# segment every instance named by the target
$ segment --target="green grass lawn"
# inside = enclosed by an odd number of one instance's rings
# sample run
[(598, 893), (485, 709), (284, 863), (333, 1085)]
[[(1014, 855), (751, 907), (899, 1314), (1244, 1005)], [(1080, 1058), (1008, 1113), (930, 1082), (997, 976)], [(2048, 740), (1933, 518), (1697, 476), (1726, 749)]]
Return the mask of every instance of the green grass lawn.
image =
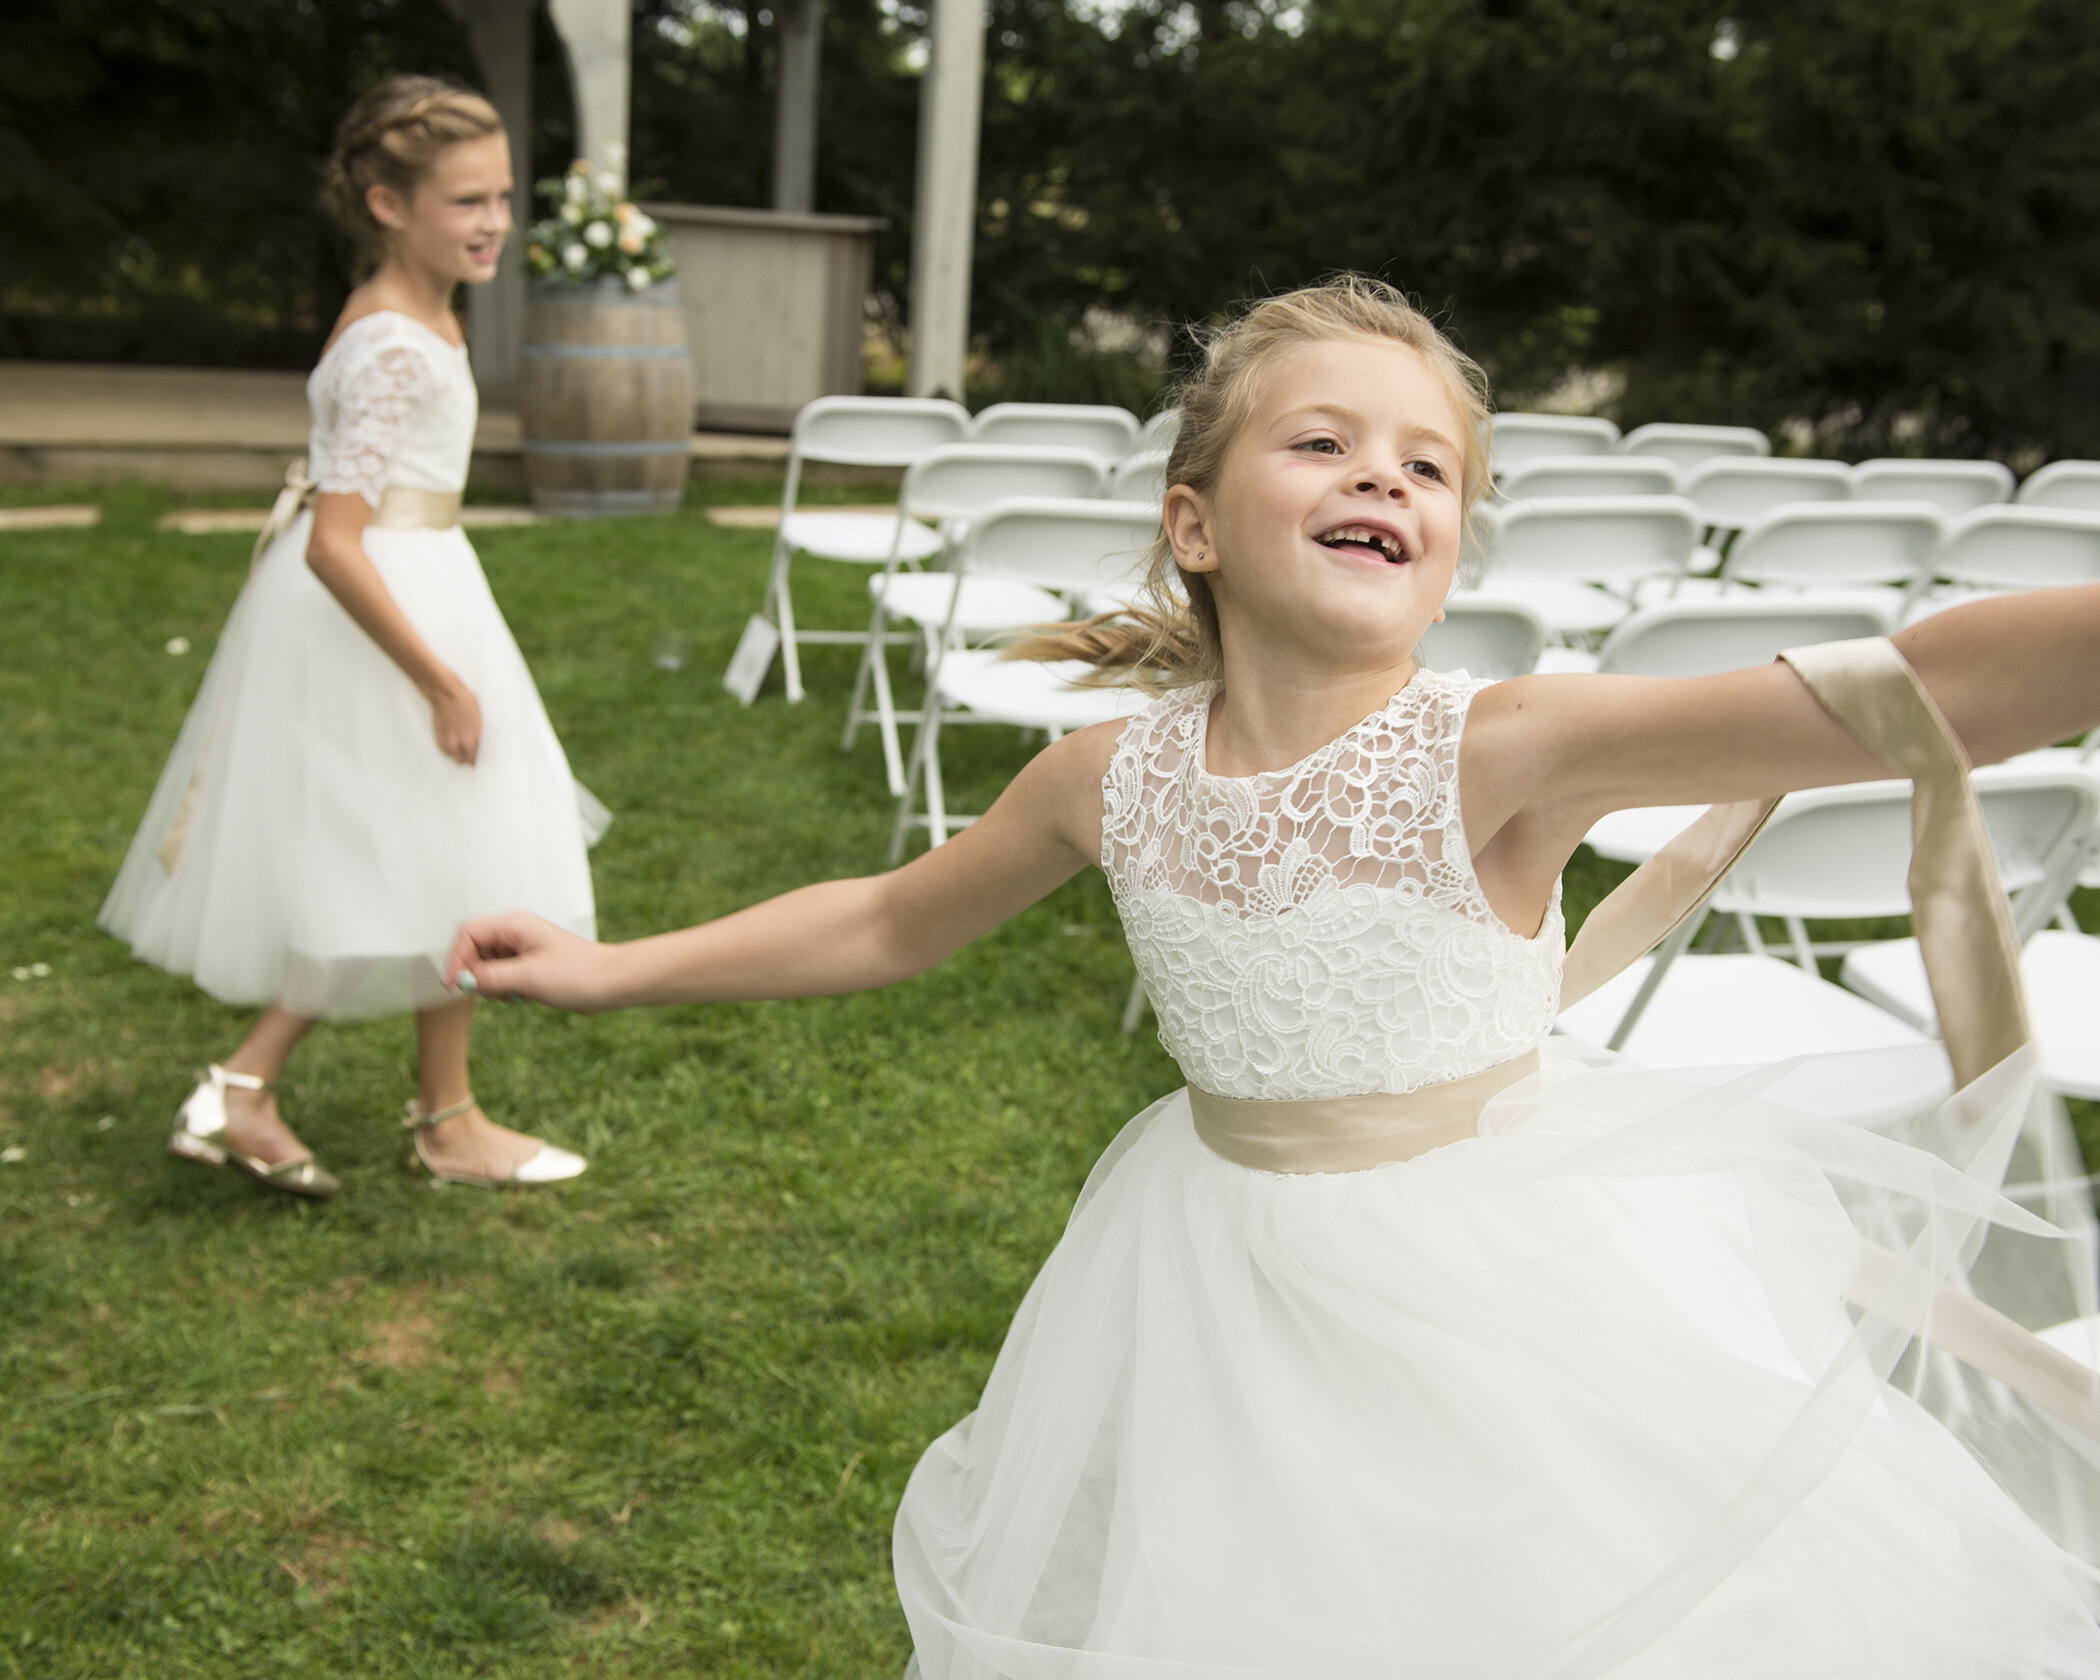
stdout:
[[(99, 530), (0, 534), (0, 1676), (897, 1675), (909, 1646), (888, 1578), (890, 1516), (919, 1450), (972, 1406), (1006, 1324), (1094, 1157), (1129, 1115), (1179, 1082), (1155, 1041), (1115, 1030), (1130, 971), (1104, 883), (1084, 877), (922, 980), (863, 997), (572, 1019), (525, 1007), (484, 1012), (475, 1082), (495, 1117), (588, 1151), (593, 1170), (573, 1185), (501, 1196), (428, 1184), (394, 1121), (413, 1083), (406, 1021), (322, 1028), (288, 1076), (285, 1112), (347, 1186), (338, 1203), (309, 1206), (166, 1157), (163, 1138), (196, 1066), (231, 1049), (249, 1018), (132, 959), (92, 921), (246, 568), (247, 538), (156, 535), (159, 494), (107, 491)], [(619, 815), (594, 857), (602, 931), (617, 938), (702, 919), (810, 880), (878, 868), (892, 818), (873, 738), (837, 751), (850, 654), (811, 650), (808, 704), (736, 707), (717, 680), (762, 583), (768, 534), (714, 529), (696, 509), (665, 519), (482, 532), (477, 545), (579, 774)], [(951, 735), (954, 804), (979, 809), (1026, 756), (1007, 730)], [(799, 594), (809, 621), (847, 623), (866, 612), (862, 574), (813, 565)], [(1570, 876), (1574, 911), (1616, 877), (1587, 856)], [(664, 634), (691, 639), (682, 670), (651, 662)]]

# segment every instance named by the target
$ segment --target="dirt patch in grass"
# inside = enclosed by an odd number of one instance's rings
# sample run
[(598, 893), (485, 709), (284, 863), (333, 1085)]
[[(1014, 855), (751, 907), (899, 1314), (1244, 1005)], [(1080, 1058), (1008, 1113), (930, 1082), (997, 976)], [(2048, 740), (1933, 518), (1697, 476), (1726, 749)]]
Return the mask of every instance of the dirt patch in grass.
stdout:
[(372, 1326), (369, 1341), (358, 1357), (360, 1362), (399, 1371), (417, 1370), (429, 1361), (438, 1329), (436, 1317), (421, 1309), (427, 1289), (419, 1283), (403, 1290), (392, 1313)]
[(295, 1559), (280, 1555), (275, 1560), (301, 1590), (316, 1599), (325, 1599), (346, 1583), (357, 1556), (372, 1550), (369, 1543), (355, 1536), (333, 1531), (310, 1536)]

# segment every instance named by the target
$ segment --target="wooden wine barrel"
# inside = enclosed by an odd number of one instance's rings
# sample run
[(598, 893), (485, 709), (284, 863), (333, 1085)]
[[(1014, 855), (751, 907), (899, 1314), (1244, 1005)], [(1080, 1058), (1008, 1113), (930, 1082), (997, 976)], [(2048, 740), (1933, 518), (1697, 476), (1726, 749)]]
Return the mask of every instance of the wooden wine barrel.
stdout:
[(637, 295), (615, 278), (583, 286), (534, 286), (529, 294), (520, 362), (519, 404), (527, 475), (534, 507), (553, 517), (586, 518), (668, 511), (681, 506), (687, 474), (694, 397), (677, 283), (662, 281)]

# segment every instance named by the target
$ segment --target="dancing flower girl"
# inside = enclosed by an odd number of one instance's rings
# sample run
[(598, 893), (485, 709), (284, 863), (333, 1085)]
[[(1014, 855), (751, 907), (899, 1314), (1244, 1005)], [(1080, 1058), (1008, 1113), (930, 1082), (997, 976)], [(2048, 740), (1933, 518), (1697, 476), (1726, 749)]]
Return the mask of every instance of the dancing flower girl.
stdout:
[[(1394, 291), (1354, 278), (1264, 301), (1219, 334), (1183, 399), (1148, 612), (1045, 634), (1029, 652), (1082, 657), (1157, 694), (1133, 719), (1073, 734), (1039, 755), (974, 827), (892, 875), (814, 885), (699, 928), (603, 947), (525, 913), (470, 921), (452, 960), (482, 991), (578, 1008), (841, 993), (917, 974), (1091, 864), (1103, 868), (1186, 1086), (1134, 1119), (1100, 1162), (1013, 1324), (978, 1409), (926, 1451), (897, 1515), (894, 1568), (924, 1680), (1281, 1680), (1288, 1676), (1635, 1676), (1679, 1680), (2100, 1675), (2091, 1566), (2100, 1409), (2092, 1376), (1976, 1297), (1967, 1265), (1992, 1230), (2046, 1242), (2052, 1230), (1995, 1192), (2010, 1137), (2037, 1096), (2014, 962), (1962, 759), (1994, 759), (2100, 723), (2100, 589), (2057, 591), (1950, 610), (1893, 639), (1804, 650), (1773, 666), (1691, 681), (1539, 676), (1491, 686), (1416, 667), (1412, 652), (1453, 586), (1467, 511), (1487, 486), (1479, 373)], [(1560, 1005), (1668, 931), (1784, 790), (1883, 775), (1919, 778), (1920, 927), (1936, 977), (1965, 977), (1976, 1016), (1941, 1003), (1960, 1091), (1891, 1136), (1840, 1119), (1843, 1090), (1915, 1079), (1908, 1050), (1749, 1070), (1658, 1073), (1548, 1037)], [(1559, 875), (1588, 828), (1613, 808), (1723, 802), (1589, 922), (1564, 961)]]
[(582, 1157), (491, 1123), (470, 1093), (468, 1056), (473, 1004), (447, 986), (441, 968), (463, 917), (522, 903), (578, 937), (595, 931), (586, 845), (607, 818), (578, 786), (458, 518), (477, 417), (477, 394), (450, 301), (456, 284), (490, 279), (510, 225), (511, 162), (498, 115), (480, 96), (430, 77), (400, 76), (372, 89), (343, 118), (325, 180), (326, 207), (378, 260), (351, 296), (310, 380), (312, 481), (296, 467), (99, 921), (147, 960), (187, 976), (222, 1002), (269, 1005), (239, 1048), (206, 1071), (181, 1107), (169, 1149), (193, 1162), (233, 1166), (274, 1189), (325, 1199), (340, 1188), (279, 1115), (274, 1087), (293, 1049), (317, 1018), (416, 1012), (420, 1090), (406, 1107), (420, 1157), (438, 1179), (485, 1185), (550, 1182), (583, 1172)]

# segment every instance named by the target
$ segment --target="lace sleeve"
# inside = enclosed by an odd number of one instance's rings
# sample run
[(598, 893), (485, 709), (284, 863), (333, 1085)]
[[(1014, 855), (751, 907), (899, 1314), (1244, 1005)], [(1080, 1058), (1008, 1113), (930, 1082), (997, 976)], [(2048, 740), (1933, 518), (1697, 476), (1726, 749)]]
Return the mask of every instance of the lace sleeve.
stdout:
[(376, 508), (386, 483), (388, 470), (409, 420), (435, 383), (427, 361), (409, 347), (397, 344), (383, 349), (346, 370), (340, 390), (331, 444), (317, 488), (324, 493), (358, 493)]

